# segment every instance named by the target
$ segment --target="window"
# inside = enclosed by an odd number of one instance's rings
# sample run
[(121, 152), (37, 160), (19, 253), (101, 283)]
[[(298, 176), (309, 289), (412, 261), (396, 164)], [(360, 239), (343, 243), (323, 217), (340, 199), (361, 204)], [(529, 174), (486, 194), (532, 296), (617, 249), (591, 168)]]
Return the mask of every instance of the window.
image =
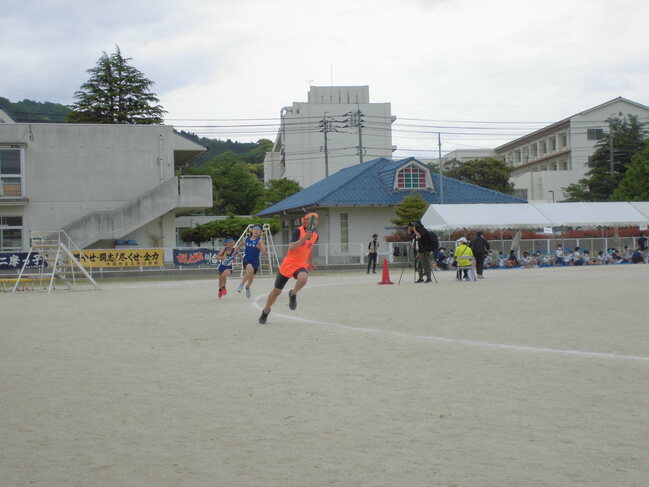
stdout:
[(340, 225), (341, 247), (341, 252), (348, 252), (349, 248), (348, 243), (349, 243), (348, 230), (348, 213), (340, 213)]
[(423, 170), (413, 165), (408, 165), (399, 171), (397, 175), (397, 189), (423, 189), (427, 187), (426, 182), (426, 172)]
[(545, 141), (543, 142), (542, 143), (542, 153), (545, 154), (547, 153), (547, 142)]
[(597, 129), (593, 129), (589, 128), (588, 130), (587, 128), (587, 139), (590, 140), (598, 140), (603, 138), (603, 129), (599, 128)]
[(568, 138), (567, 134), (563, 133), (565, 134), (561, 134), (561, 148), (566, 148), (568, 145)]
[(550, 140), (551, 147), (551, 151), (556, 151), (557, 149), (557, 141), (556, 137), (552, 137)]
[(17, 148), (3, 148), (0, 148), (0, 197), (19, 197), (23, 196), (22, 187), (22, 174), (21, 149)]
[(0, 251), (14, 251), (22, 249), (22, 217), (0, 216)]

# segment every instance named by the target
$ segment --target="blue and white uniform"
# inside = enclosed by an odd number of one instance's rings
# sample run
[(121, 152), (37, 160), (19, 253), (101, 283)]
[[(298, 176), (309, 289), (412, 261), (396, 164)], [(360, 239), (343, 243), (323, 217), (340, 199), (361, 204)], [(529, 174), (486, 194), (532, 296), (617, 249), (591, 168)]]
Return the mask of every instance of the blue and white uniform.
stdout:
[(255, 273), (256, 273), (258, 268), (260, 264), (260, 249), (257, 247), (261, 239), (261, 236), (255, 239), (250, 236), (248, 236), (245, 241), (245, 252), (243, 260), (243, 268), (245, 269), (249, 263), (251, 264)]
[(225, 250), (224, 254), (224, 258), (222, 259), (217, 271), (220, 275), (226, 270), (232, 271), (234, 266), (234, 259), (236, 258), (237, 252), (234, 247), (231, 251)]

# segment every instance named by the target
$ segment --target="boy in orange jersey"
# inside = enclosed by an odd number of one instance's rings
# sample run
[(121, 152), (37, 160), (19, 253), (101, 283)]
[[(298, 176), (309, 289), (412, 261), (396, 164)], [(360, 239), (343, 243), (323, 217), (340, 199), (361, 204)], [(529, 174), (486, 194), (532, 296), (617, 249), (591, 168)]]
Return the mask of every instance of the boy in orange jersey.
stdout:
[(297, 307), (297, 292), (307, 284), (309, 269), (313, 269), (312, 254), (312, 249), (318, 238), (318, 234), (314, 231), (318, 223), (318, 213), (309, 213), (302, 218), (302, 226), (298, 227), (293, 233), (287, 254), (280, 266), (273, 290), (269, 293), (266, 304), (259, 319), (259, 324), (265, 324), (273, 304), (290, 278), (295, 278), (296, 282), (294, 287), (289, 293), (289, 308), (294, 311)]

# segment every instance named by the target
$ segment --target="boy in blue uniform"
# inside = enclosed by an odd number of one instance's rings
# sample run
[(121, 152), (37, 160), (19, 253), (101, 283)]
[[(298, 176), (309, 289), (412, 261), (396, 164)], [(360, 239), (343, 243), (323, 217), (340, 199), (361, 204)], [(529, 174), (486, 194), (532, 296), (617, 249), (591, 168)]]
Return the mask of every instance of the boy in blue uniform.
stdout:
[(216, 257), (221, 263), (217, 270), (219, 278), (219, 288), (218, 297), (220, 298), (227, 294), (226, 284), (227, 278), (232, 272), (234, 265), (234, 260), (237, 258), (238, 250), (234, 248), (235, 241), (231, 238), (227, 238), (225, 242), (226, 246), (220, 250)]
[(267, 254), (261, 235), (262, 226), (255, 225), (252, 230), (251, 234), (240, 244), (237, 250), (242, 246), (245, 246), (243, 261), (243, 267), (246, 271), (246, 275), (240, 284), (236, 289), (240, 294), (245, 284), (246, 294), (246, 298), (251, 298), (251, 291), (250, 287), (260, 265), (260, 253)]

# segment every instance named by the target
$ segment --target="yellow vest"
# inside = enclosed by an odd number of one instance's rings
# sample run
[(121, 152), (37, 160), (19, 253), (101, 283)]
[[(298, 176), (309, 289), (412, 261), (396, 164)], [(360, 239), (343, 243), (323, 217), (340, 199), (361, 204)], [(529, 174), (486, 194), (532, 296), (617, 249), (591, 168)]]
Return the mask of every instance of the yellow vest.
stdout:
[(473, 257), (473, 253), (470, 247), (463, 243), (456, 247), (454, 255), (456, 260), (459, 267), (471, 267), (471, 261), (470, 257)]

